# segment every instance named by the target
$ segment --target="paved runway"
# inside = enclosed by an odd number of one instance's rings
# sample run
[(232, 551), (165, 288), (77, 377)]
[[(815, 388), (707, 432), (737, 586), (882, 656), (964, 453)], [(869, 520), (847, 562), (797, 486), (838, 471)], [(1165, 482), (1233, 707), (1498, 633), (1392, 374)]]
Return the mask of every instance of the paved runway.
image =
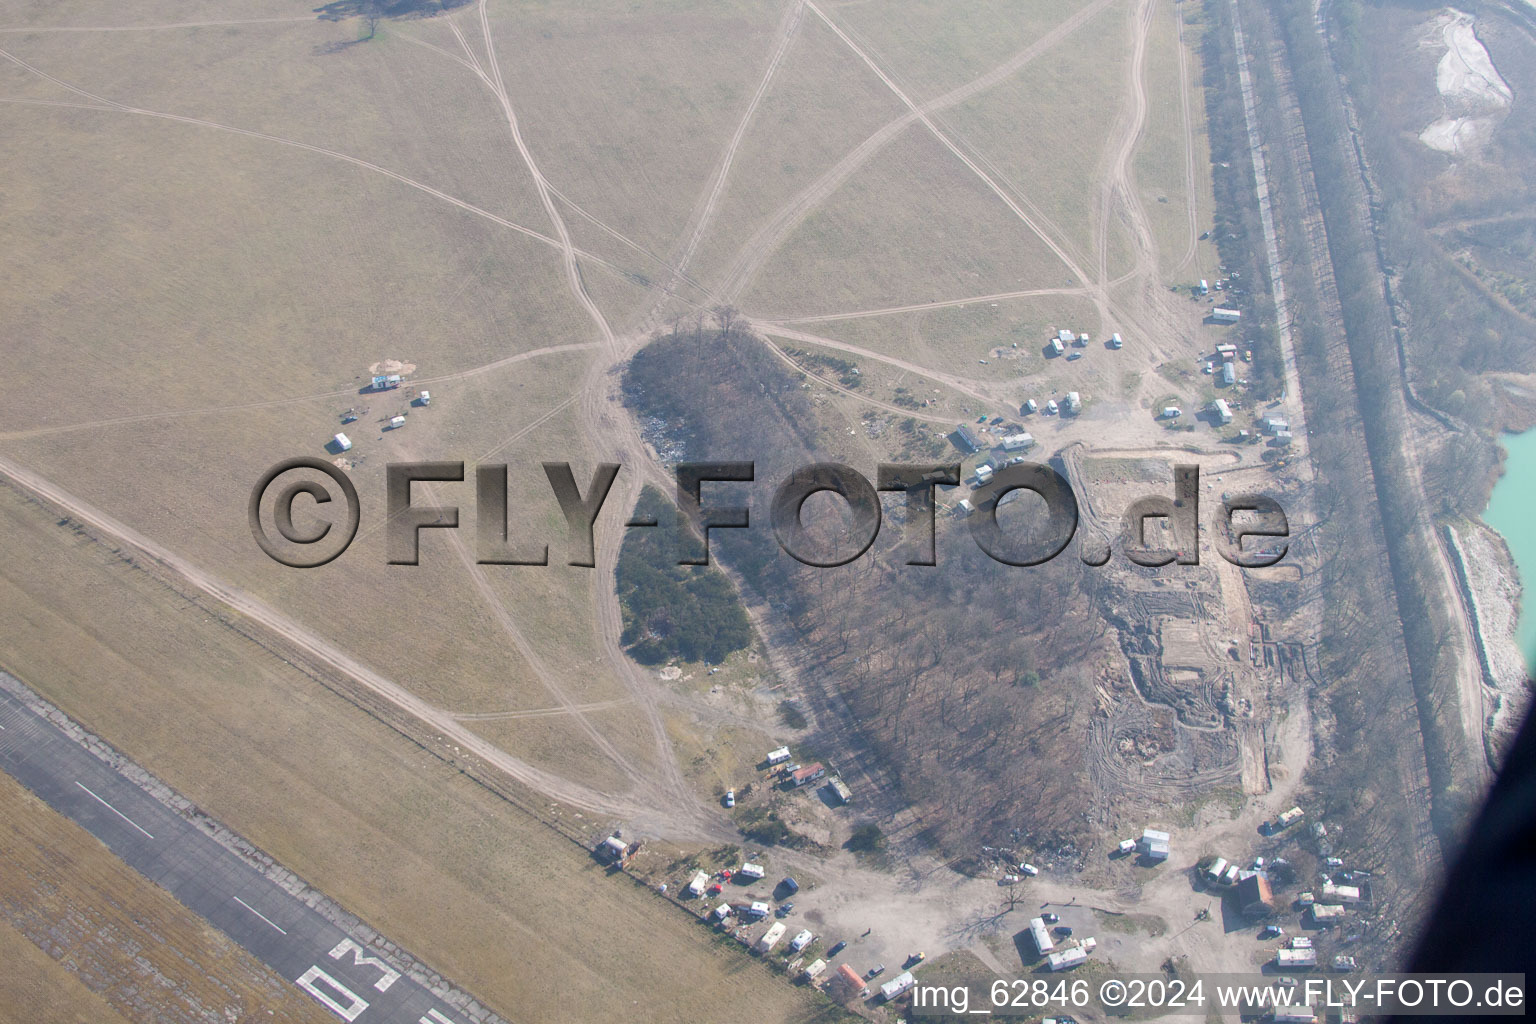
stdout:
[(406, 973), (407, 963), (363, 947), (330, 919), (266, 877), (243, 858), (167, 806), (29, 706), (17, 693), (25, 692), (13, 677), (0, 678), (0, 766), (46, 803), (102, 840), (115, 854), (345, 1021), (363, 1024), (454, 1024), (500, 1020), (472, 1003), (457, 1011)]

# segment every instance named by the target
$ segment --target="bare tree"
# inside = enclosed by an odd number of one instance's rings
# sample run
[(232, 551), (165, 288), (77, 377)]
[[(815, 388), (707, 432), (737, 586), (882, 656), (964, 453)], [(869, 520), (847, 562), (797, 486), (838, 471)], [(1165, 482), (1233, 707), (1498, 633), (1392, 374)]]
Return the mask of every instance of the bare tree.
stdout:
[(382, 0), (363, 0), (360, 13), (367, 27), (367, 39), (371, 39), (375, 36), (376, 27), (383, 14), (382, 5)]
[(717, 326), (722, 334), (729, 335), (735, 328), (739, 319), (739, 313), (735, 308), (729, 305), (716, 306), (711, 311)]

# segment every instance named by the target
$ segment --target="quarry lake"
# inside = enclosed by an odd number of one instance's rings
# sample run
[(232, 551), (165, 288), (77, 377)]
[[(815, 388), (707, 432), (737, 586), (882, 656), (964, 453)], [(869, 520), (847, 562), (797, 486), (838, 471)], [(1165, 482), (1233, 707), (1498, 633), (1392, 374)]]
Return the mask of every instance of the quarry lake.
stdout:
[(1536, 429), (1519, 434), (1505, 435), (1501, 442), (1507, 453), (1503, 474), (1494, 489), (1483, 519), (1505, 538), (1516, 562), (1524, 589), (1518, 635), (1520, 648), (1529, 666), (1536, 670), (1536, 590), (1536, 488)]

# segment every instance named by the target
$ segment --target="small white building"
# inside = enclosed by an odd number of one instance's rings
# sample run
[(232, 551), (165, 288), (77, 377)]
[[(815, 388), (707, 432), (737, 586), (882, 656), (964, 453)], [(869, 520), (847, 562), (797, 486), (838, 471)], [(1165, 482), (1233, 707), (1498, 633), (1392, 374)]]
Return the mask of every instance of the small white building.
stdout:
[(1059, 329), (1056, 338), (1056, 340), (1064, 344), (1069, 343), (1074, 340), (1074, 335), (1072, 331), (1068, 329)]
[(769, 953), (782, 938), (788, 927), (782, 922), (775, 922), (758, 941), (754, 947), (756, 952), (763, 954)]
[(1209, 293), (1209, 287), (1207, 279), (1200, 279), (1198, 287), (1198, 293), (1201, 295), (1205, 295)]
[(1288, 1005), (1286, 1006), (1277, 1006), (1273, 1012), (1272, 1020), (1277, 1024), (1316, 1024), (1317, 1016), (1309, 1005)]
[(792, 938), (789, 945), (789, 949), (793, 952), (799, 952), (813, 940), (814, 936), (810, 930), (802, 930)]
[(1053, 952), (1047, 956), (1047, 962), (1051, 971), (1060, 971), (1069, 969), (1079, 966), (1088, 960), (1088, 951), (1080, 945), (1058, 952)]
[(1006, 436), (1001, 439), (1001, 447), (1006, 451), (1013, 451), (1027, 449), (1034, 445), (1035, 441), (1029, 433), (1023, 432)]
[(882, 985), (880, 991), (882, 1000), (887, 1001), (894, 999), (913, 987), (915, 979), (910, 971), (905, 971), (888, 982)]
[(397, 415), (391, 418), (389, 422), (389, 428), (393, 430), (401, 428), (405, 425), (406, 421), (405, 417)]
[(429, 406), (431, 402), (431, 397), (430, 392), (426, 390), (422, 390), (418, 400), (421, 406)]
[(820, 976), (825, 970), (827, 965), (825, 961), (821, 959), (817, 959), (806, 967), (802, 973), (802, 977), (809, 982)]
[(716, 907), (711, 916), (715, 921), (724, 921), (732, 912), (731, 904), (727, 903), (723, 903)]
[(1215, 399), (1210, 406), (1210, 410), (1217, 418), (1220, 424), (1224, 425), (1229, 424), (1232, 420), (1232, 413), (1229, 404), (1223, 399)]
[(1214, 880), (1219, 880), (1230, 864), (1225, 858), (1218, 857), (1206, 870), (1207, 874)]
[(1062, 355), (1064, 351), (1063, 343), (1058, 339), (1053, 339), (1050, 343), (1049, 347), (1053, 355), (1058, 356)]
[(1182, 414), (1181, 408), (1175, 406), (1167, 406), (1162, 408), (1160, 418), (1170, 420), (1179, 418)]
[(692, 897), (697, 897), (703, 894), (709, 883), (709, 876), (703, 871), (697, 871), (685, 890), (688, 895)]
[(1273, 962), (1280, 968), (1308, 968), (1315, 967), (1317, 962), (1316, 951), (1312, 949), (1295, 949), (1284, 948), (1277, 950)]
[(1051, 939), (1043, 918), (1035, 917), (1030, 920), (1029, 926), (1032, 938), (1038, 952), (1043, 955), (1049, 954), (1055, 948), (1054, 943)]
[(748, 914), (753, 917), (764, 917), (771, 913), (771, 907), (767, 903), (755, 901), (750, 904), (748, 910)]
[(742, 866), (737, 873), (744, 877), (752, 879), (762, 879), (765, 874), (764, 868), (760, 865), (746, 861)]
[(1031, 398), (1024, 403), (1024, 411), (1029, 414), (1033, 414), (1037, 412), (1038, 408), (1038, 404), (1036, 400)]
[(1224, 362), (1222, 366), (1221, 376), (1223, 385), (1230, 387), (1236, 384), (1237, 378), (1234, 364), (1231, 362)]
[(1315, 903), (1310, 908), (1310, 913), (1314, 922), (1318, 924), (1330, 924), (1341, 920), (1345, 914), (1345, 909), (1342, 905)]
[(1211, 314), (1211, 318), (1215, 323), (1230, 324), (1234, 324), (1239, 322), (1242, 313), (1238, 310), (1220, 307), (1212, 308)]
[(333, 444), (339, 452), (344, 452), (350, 450), (354, 445), (345, 433), (337, 433), (333, 439)]
[(1075, 391), (1067, 393), (1065, 401), (1066, 409), (1069, 413), (1075, 414), (1081, 410), (1082, 404), (1080, 394)]
[(994, 472), (990, 466), (982, 465), (977, 467), (975, 473), (975, 477), (979, 485), (984, 485), (992, 479)]
[(1079, 346), (1084, 346), (1088, 345), (1090, 338), (1089, 334), (1085, 332), (1079, 334), (1076, 340)]
[(1145, 828), (1139, 843), (1140, 852), (1149, 859), (1159, 861), (1167, 859), (1171, 852), (1171, 838), (1169, 832)]
[(768, 765), (773, 766), (789, 761), (792, 756), (788, 746), (782, 746), (769, 752), (766, 758)]
[(1361, 888), (1351, 885), (1337, 885), (1330, 881), (1323, 884), (1321, 900), (1325, 902), (1349, 904), (1362, 902)]
[(967, 499), (961, 499), (956, 508), (957, 514), (963, 517), (969, 517), (975, 510), (975, 506)]
[(1299, 806), (1295, 806), (1281, 813), (1278, 818), (1279, 824), (1283, 827), (1288, 827), (1298, 821), (1304, 816), (1304, 812)]
[(1133, 839), (1127, 839), (1122, 841), (1118, 845), (1118, 852), (1122, 854), (1128, 854), (1134, 851), (1138, 842)]

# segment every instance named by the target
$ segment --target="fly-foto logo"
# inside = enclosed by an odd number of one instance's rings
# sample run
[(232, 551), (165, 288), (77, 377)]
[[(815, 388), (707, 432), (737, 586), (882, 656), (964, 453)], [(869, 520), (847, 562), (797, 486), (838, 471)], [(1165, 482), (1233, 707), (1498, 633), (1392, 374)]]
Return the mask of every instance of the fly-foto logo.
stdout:
[[(807, 566), (835, 567), (857, 560), (871, 548), (883, 523), (880, 491), (901, 495), (905, 503), (904, 541), (909, 566), (936, 566), (936, 489), (960, 484), (960, 465), (880, 464), (873, 483), (855, 468), (836, 463), (816, 463), (793, 471), (777, 487), (768, 511), (771, 528), (783, 552)], [(316, 568), (335, 560), (356, 537), (362, 513), (358, 491), (345, 472), (322, 460), (302, 456), (275, 464), (257, 482), (249, 499), (249, 521), (256, 543), (275, 561), (294, 568)], [(1037, 566), (1060, 555), (1079, 531), (1079, 504), (1068, 481), (1051, 465), (1024, 462), (1002, 467), (966, 500), (974, 510), (966, 521), (973, 540), (990, 558), (1010, 566)], [(1118, 547), (1129, 560), (1140, 566), (1198, 565), (1201, 533), (1198, 465), (1174, 466), (1174, 495), (1148, 495), (1132, 503), (1123, 515)], [(421, 530), (459, 528), (460, 506), (417, 504), (413, 484), (464, 484), (467, 470), (464, 462), (398, 462), (386, 467), (385, 514), (387, 562), (392, 565), (419, 565)], [(675, 465), (679, 565), (708, 565), (711, 530), (752, 528), (749, 506), (706, 504), (705, 483), (749, 483), (757, 479), (753, 462), (702, 462)], [(1285, 557), (1291, 525), (1275, 499), (1254, 493), (1223, 496), (1212, 516), (1215, 546), (1222, 559), (1242, 568), (1269, 568)], [(487, 463), (474, 468), (476, 560), (483, 565), (548, 566), (548, 539), (508, 536), (508, 465)], [(568, 565), (595, 567), (595, 527), (621, 465), (600, 463), (583, 491), (569, 463), (547, 462), (541, 465), (567, 525)], [(804, 517), (807, 500), (819, 493), (836, 494), (846, 504), (847, 526), (835, 548), (814, 534)], [(1026, 528), (1005, 531), (998, 509), (1026, 492), (1039, 497)], [(1110, 561), (1110, 544), (1083, 539), (1078, 555), (1085, 564), (1099, 567)], [(329, 521), (319, 511), (333, 502), (332, 484), (345, 503), (344, 515)], [(310, 503), (304, 527), (295, 520), (295, 507), (305, 497)], [(653, 519), (629, 521), (625, 528), (656, 528), (662, 524)]]

